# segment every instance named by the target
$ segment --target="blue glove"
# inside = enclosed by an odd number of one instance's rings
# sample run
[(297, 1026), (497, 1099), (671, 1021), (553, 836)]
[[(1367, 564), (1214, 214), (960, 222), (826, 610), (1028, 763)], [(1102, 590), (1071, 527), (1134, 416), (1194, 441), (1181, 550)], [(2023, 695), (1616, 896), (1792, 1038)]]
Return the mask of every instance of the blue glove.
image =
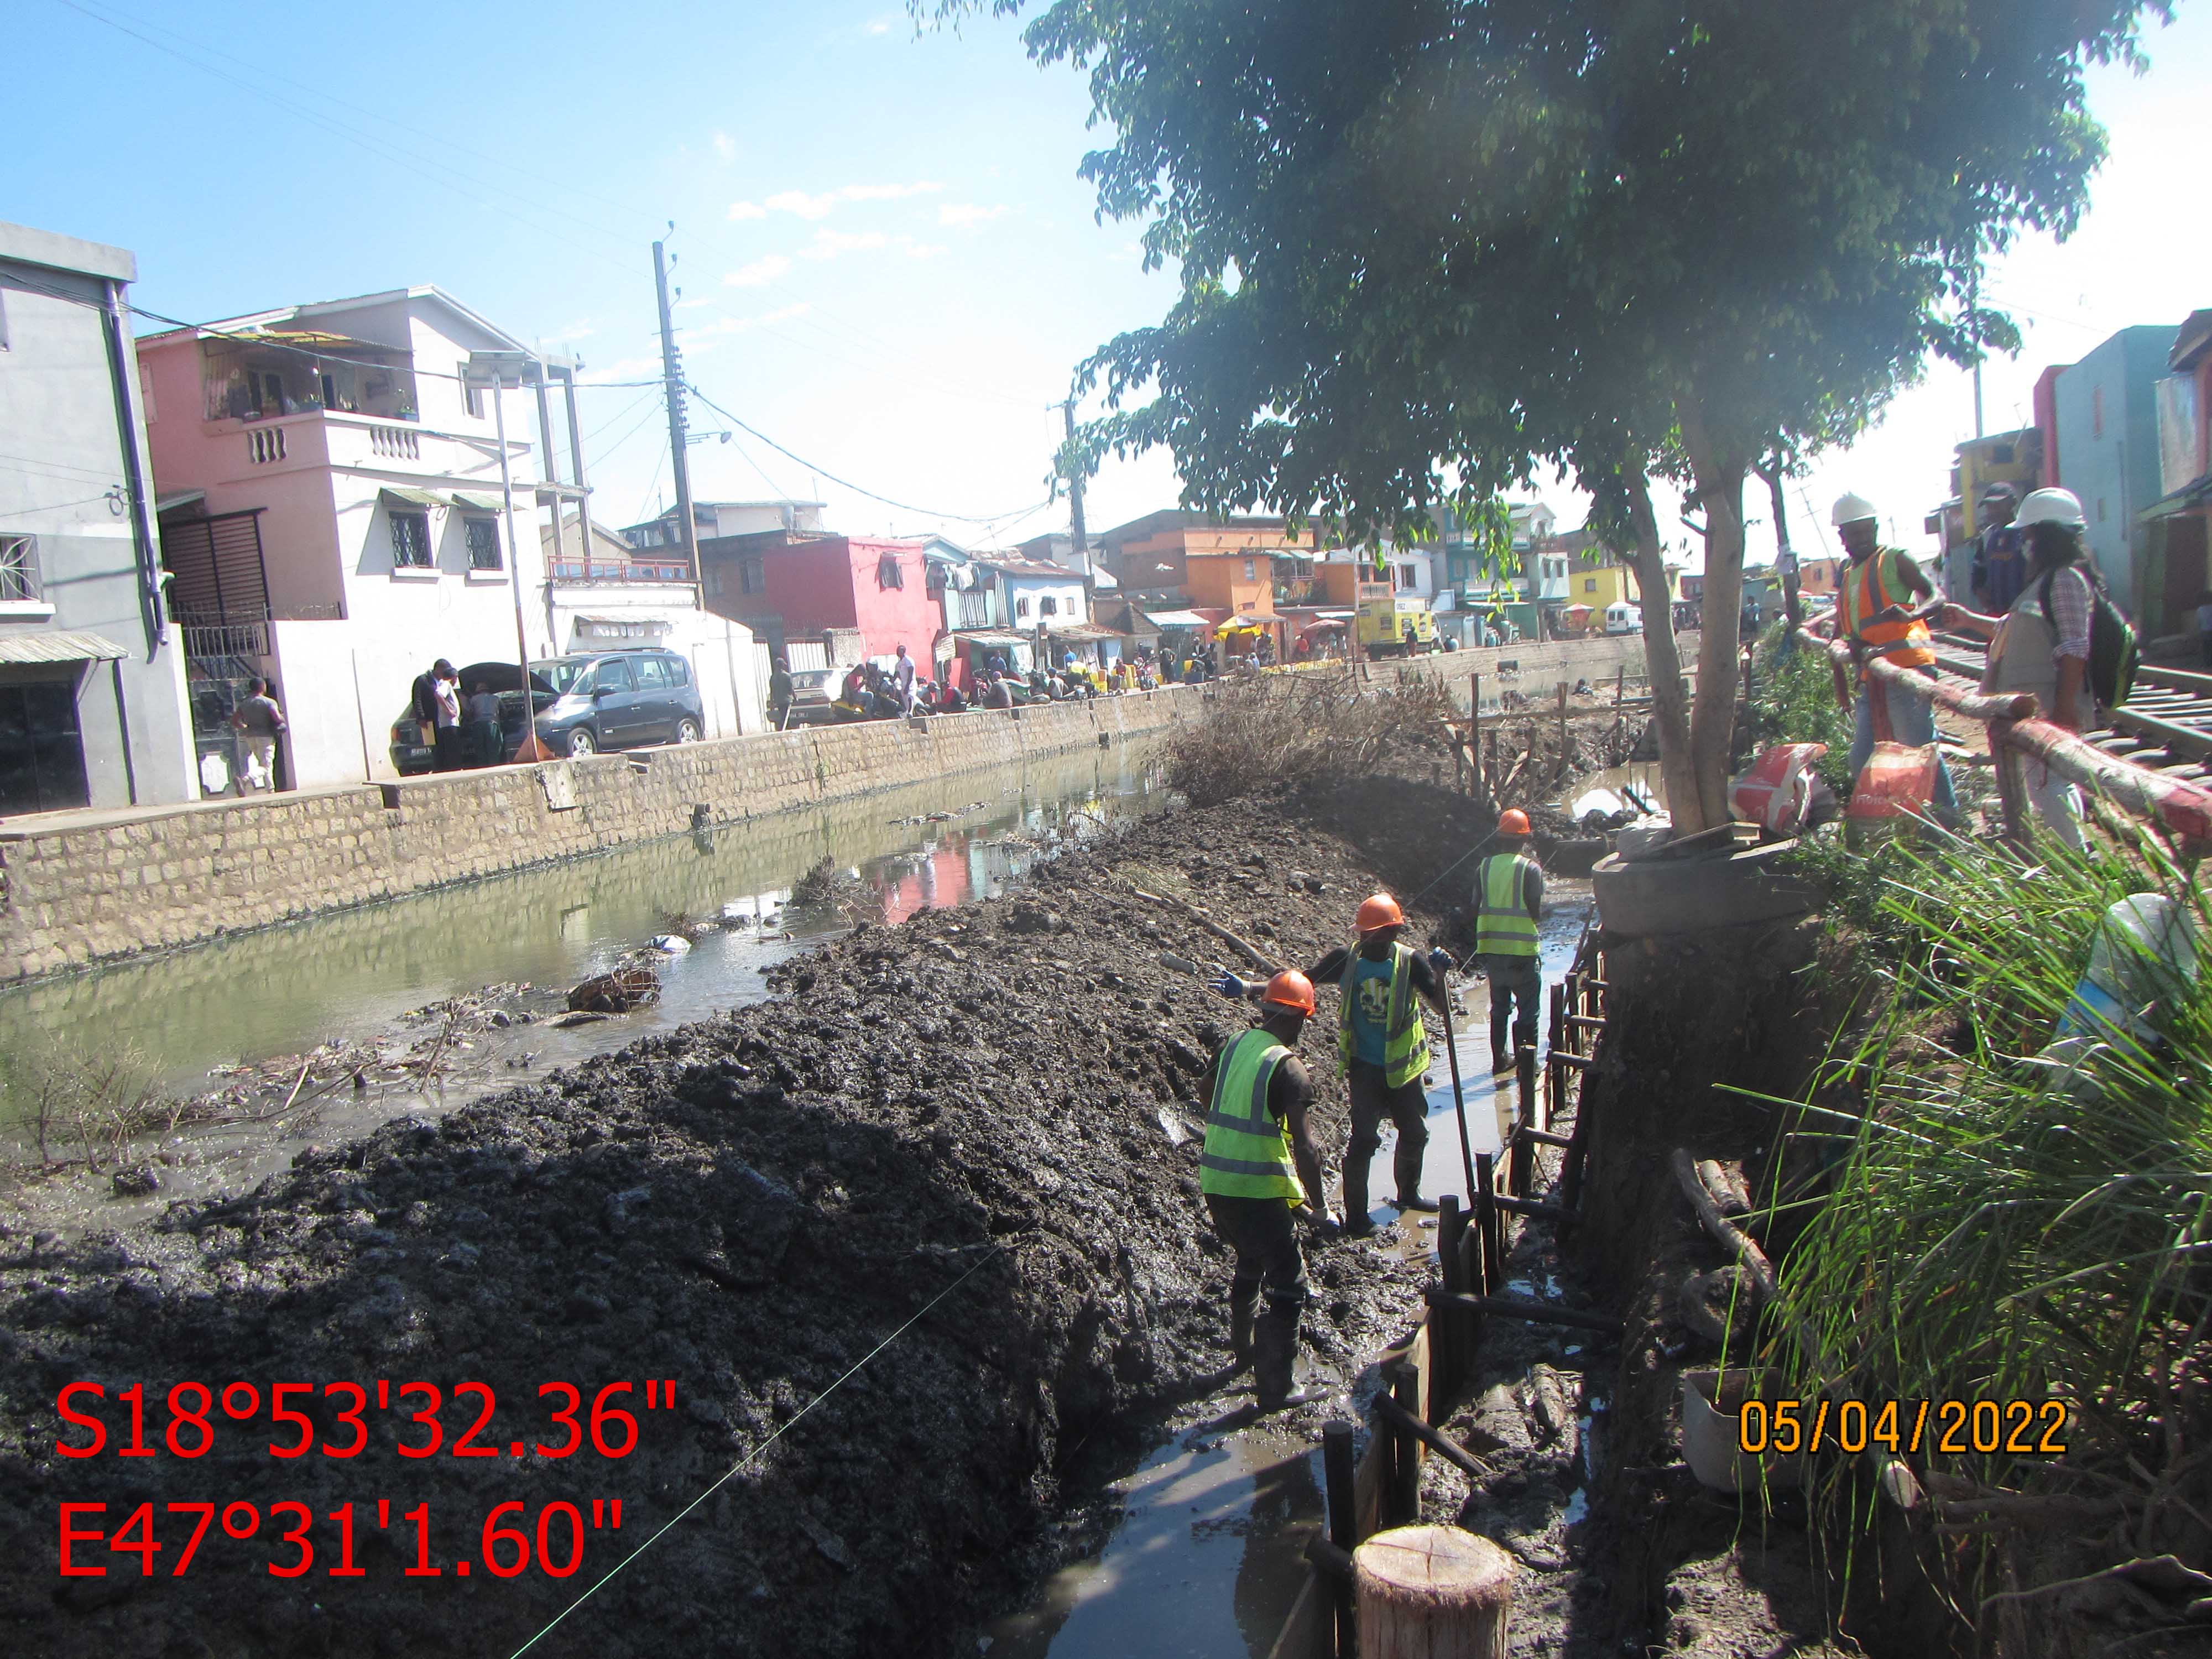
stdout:
[(1448, 951), (1439, 947), (1431, 950), (1428, 957), (1430, 964), (1440, 979), (1450, 971), (1454, 965), (1453, 959)]
[(1214, 988), (1225, 996), (1240, 1000), (1247, 994), (1247, 988), (1242, 978), (1232, 972), (1224, 970), (1212, 983)]

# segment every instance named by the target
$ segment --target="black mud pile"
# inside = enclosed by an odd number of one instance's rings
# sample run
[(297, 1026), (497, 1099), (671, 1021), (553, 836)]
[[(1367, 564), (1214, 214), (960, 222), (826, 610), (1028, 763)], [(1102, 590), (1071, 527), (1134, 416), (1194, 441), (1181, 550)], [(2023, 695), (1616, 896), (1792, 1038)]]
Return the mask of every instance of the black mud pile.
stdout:
[[(1201, 1224), (1192, 1099), (1209, 1046), (1242, 1013), (1162, 956), (1212, 965), (1231, 953), (1173, 900), (1204, 903), (1223, 924), (1299, 963), (1340, 939), (1375, 876), (1354, 849), (1262, 802), (1160, 817), (1054, 866), (1022, 896), (859, 933), (788, 966), (781, 995), (428, 1121), (399, 1120), (236, 1200), (174, 1207), (157, 1228), (82, 1241), (0, 1237), (0, 1628), (11, 1651), (58, 1656), (507, 1654), (736, 1464), (744, 1468), (532, 1651), (599, 1655), (973, 1653), (976, 1626), (1049, 1559), (1045, 1526), (1075, 1450), (1146, 1409), (1203, 1394), (1224, 1357), (1224, 1255)], [(1309, 1323), (1317, 1353), (1348, 1364), (1411, 1325), (1418, 1287), (1367, 1245), (1318, 1251), (1330, 1297)], [(514, 1501), (502, 1522), (533, 1536), (546, 1505), (574, 1503), (587, 1528), (580, 1571), (493, 1576), (483, 1538), (487, 1515)], [(58, 1391), (78, 1380), (106, 1385), (106, 1449), (88, 1460), (58, 1455)], [(80, 1540), (72, 1557), (105, 1577), (57, 1577), (61, 1504), (78, 1530), (115, 1532), (149, 1504), (153, 1557)], [(172, 1386), (190, 1381), (214, 1391), (212, 1449), (183, 1457), (164, 1446)], [(588, 1419), (600, 1389), (626, 1380), (636, 1443), (617, 1458), (593, 1450)], [(252, 1504), (176, 1575), (195, 1517), (173, 1504)], [(318, 1450), (272, 1457), (271, 1386), (310, 1422)], [(567, 1441), (545, 1382), (574, 1386), (585, 1445), (563, 1459), (530, 1451)], [(131, 1385), (143, 1384), (147, 1458), (123, 1458)], [(428, 1440), (419, 1380), (441, 1391), (436, 1455), (400, 1455)], [(357, 1577), (330, 1576), (350, 1503)], [(415, 1506), (427, 1504), (432, 1577), (416, 1577)], [(354, 1428), (332, 1381), (366, 1387), (365, 1429)], [(590, 1530), (594, 1501), (620, 1498), (622, 1529)], [(303, 1504), (313, 1569), (288, 1578), (301, 1519)], [(647, 1380), (674, 1379), (677, 1405), (647, 1410)], [(1334, 1079), (1320, 1028), (1305, 1042), (1318, 1079)], [(572, 1548), (558, 1510), (546, 1536), (556, 1566)]]

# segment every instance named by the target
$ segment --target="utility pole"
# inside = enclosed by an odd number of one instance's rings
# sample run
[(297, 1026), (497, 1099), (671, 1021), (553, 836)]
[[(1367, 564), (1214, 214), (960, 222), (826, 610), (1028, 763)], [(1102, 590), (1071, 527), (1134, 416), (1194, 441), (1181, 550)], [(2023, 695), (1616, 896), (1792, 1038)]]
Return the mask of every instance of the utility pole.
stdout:
[[(1083, 480), (1079, 468), (1071, 471), (1068, 478), (1071, 507), (1071, 531), (1075, 553), (1085, 561), (1082, 568), (1088, 569), (1087, 541), (1083, 497)], [(1064, 428), (1068, 442), (1072, 444), (1075, 434), (1073, 416), (1074, 400), (1072, 397), (1063, 402)]]
[(657, 240), (653, 246), (659, 314), (663, 352), (665, 387), (680, 542), (690, 570), (700, 611), (705, 611), (705, 598), (688, 471), (688, 443), (681, 372), (673, 333), (664, 244)]
[(1981, 333), (1978, 310), (1978, 249), (1969, 273), (1968, 296), (1968, 318), (1970, 336), (1973, 349), (1972, 375), (1974, 434), (1978, 440), (1984, 435)]

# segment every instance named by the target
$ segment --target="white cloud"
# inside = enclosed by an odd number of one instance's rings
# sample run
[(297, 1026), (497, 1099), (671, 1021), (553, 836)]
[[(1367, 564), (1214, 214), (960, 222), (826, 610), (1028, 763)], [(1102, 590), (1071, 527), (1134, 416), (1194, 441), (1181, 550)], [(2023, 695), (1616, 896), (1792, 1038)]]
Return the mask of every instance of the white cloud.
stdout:
[(663, 363), (658, 356), (647, 357), (624, 358), (586, 372), (580, 376), (580, 383), (588, 385), (659, 378), (663, 371)]
[(592, 337), (596, 332), (587, 321), (578, 320), (551, 334), (544, 337), (544, 344), (556, 345), (574, 342)]
[(736, 152), (736, 144), (732, 137), (726, 132), (717, 131), (712, 135), (712, 144), (717, 157), (725, 161), (733, 161)]
[(895, 184), (854, 184), (815, 194), (795, 190), (781, 191), (766, 198), (765, 210), (746, 202), (732, 205), (729, 216), (733, 219), (761, 217), (768, 209), (787, 213), (811, 221), (825, 217), (842, 203), (896, 200), (941, 191), (945, 186), (939, 181), (925, 180)]
[(816, 219), (824, 216), (835, 209), (837, 199), (836, 191), (811, 196), (799, 191), (786, 191), (768, 198), (765, 204), (769, 209), (789, 213), (805, 219)]
[(747, 317), (723, 318), (696, 329), (687, 329), (684, 332), (686, 341), (744, 333), (750, 330), (806, 315), (812, 309), (808, 302), (798, 302), (766, 313)]
[(878, 36), (889, 33), (892, 26), (888, 19), (878, 19), (866, 24), (866, 31), (869, 35)]
[(914, 258), (932, 258), (950, 251), (945, 245), (924, 242), (903, 236), (897, 240), (901, 249)]
[(847, 252), (880, 249), (887, 246), (890, 239), (882, 232), (841, 233), (824, 228), (816, 232), (812, 244), (803, 251), (805, 257), (817, 260), (832, 258)]
[(899, 199), (942, 191), (944, 186), (940, 181), (917, 181), (907, 184), (876, 185), (848, 185), (836, 193), (843, 199), (859, 201)]
[(759, 204), (750, 201), (737, 201), (730, 205), (726, 216), (731, 221), (743, 221), (765, 218), (768, 210)]
[(938, 222), (944, 226), (969, 228), (1004, 216), (1009, 210), (1004, 204), (985, 207), (973, 204), (948, 204), (940, 205)]
[(750, 263), (725, 276), (725, 284), (735, 287), (759, 286), (781, 276), (791, 269), (791, 261), (783, 255), (770, 255)]

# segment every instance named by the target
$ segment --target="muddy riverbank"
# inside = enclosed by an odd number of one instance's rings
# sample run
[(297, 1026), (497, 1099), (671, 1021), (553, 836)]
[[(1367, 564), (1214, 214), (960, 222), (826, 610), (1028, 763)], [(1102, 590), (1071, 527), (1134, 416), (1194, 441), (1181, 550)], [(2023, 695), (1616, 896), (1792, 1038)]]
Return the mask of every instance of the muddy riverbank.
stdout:
[[(436, 1653), (511, 1650), (731, 1469), (738, 1471), (548, 1638), (547, 1651), (784, 1652), (794, 1620), (823, 1652), (973, 1652), (980, 1626), (1066, 1547), (1048, 1528), (1074, 1449), (1144, 1413), (1218, 1389), (1226, 1264), (1196, 1204), (1194, 1082), (1231, 1009), (1161, 955), (1215, 962), (1220, 945), (1186, 914), (1135, 899), (1127, 877), (1172, 883), (1296, 961), (1327, 949), (1378, 872), (1353, 842), (1310, 828), (1284, 801), (1156, 817), (1044, 867), (1021, 895), (862, 931), (779, 969), (775, 999), (681, 1027), (428, 1121), (399, 1120), (243, 1193), (71, 1243), (14, 1232), (0, 1257), (0, 1617), (43, 1653)], [(1311, 1353), (1348, 1370), (1415, 1316), (1422, 1266), (1375, 1243), (1318, 1248)], [(545, 1455), (560, 1381), (594, 1396), (626, 1380), (638, 1438), (623, 1457)], [(565, 1563), (573, 1503), (585, 1540), (576, 1576), (490, 1573), (487, 1516), (513, 1502)], [(368, 1390), (358, 1455), (270, 1456), (270, 1389), (296, 1380), (319, 1444), (349, 1444), (349, 1381)], [(172, 1388), (251, 1383), (199, 1457), (165, 1449)], [(109, 1446), (97, 1456), (61, 1457), (58, 1390), (86, 1379), (106, 1386)], [(419, 1459), (421, 1391), (378, 1410), (375, 1383), (423, 1380), (441, 1390), (441, 1451)], [(72, 1547), (102, 1577), (56, 1577), (60, 1504), (102, 1537)], [(214, 1530), (179, 1577), (195, 1503), (234, 1504), (240, 1537)], [(154, 1574), (110, 1540), (142, 1502), (163, 1550)], [(144, 1382), (153, 1460), (118, 1456), (131, 1382)], [(268, 1572), (296, 1559), (289, 1502), (307, 1505), (315, 1565), (296, 1580)], [(679, 1406), (646, 1410), (644, 1382), (675, 1378)], [(1341, 1144), (1340, 1091), (1325, 1083), (1324, 1134)], [(349, 1525), (361, 1577), (336, 1576)], [(621, 1497), (621, 1530), (592, 1520)]]

